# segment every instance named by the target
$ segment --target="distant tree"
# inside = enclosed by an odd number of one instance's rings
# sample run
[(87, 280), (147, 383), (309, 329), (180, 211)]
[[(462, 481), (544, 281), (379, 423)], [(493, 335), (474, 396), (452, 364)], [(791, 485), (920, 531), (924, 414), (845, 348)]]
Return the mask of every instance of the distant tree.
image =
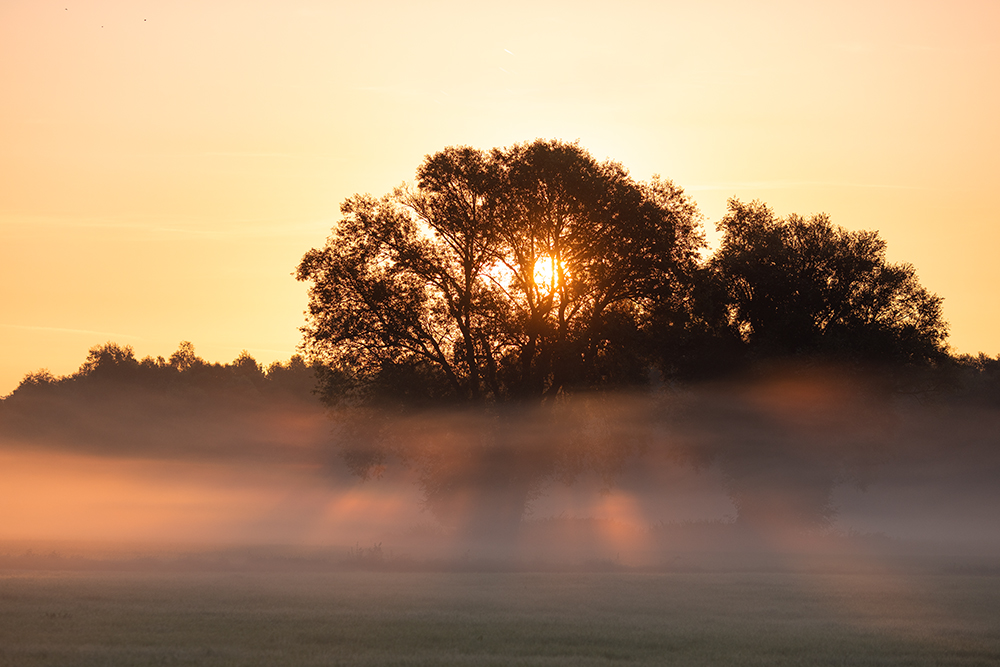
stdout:
[(109, 342), (103, 345), (93, 347), (89, 350), (87, 358), (81, 366), (78, 372), (79, 376), (90, 376), (103, 379), (119, 379), (127, 375), (133, 374), (140, 364), (135, 358), (132, 347), (127, 345), (123, 346), (113, 342)]
[(307, 365), (300, 355), (295, 355), (287, 362), (274, 362), (266, 370), (244, 349), (231, 364), (210, 363), (197, 356), (193, 344), (183, 340), (169, 359), (146, 357), (138, 361), (131, 346), (110, 342), (92, 347), (76, 373), (58, 378), (46, 370), (29, 373), (11, 395), (16, 400), (28, 393), (45, 393), (64, 396), (77, 394), (101, 401), (107, 394), (124, 393), (134, 396), (170, 393), (179, 394), (195, 394), (197, 399), (217, 402), (241, 396), (255, 400), (262, 397), (313, 401), (316, 383), (315, 368)]
[(307, 364), (301, 355), (295, 354), (286, 362), (274, 362), (266, 369), (267, 384), (273, 392), (303, 399), (313, 399), (317, 383), (316, 370), (313, 366)]
[(205, 363), (195, 355), (194, 346), (190, 341), (182, 341), (179, 345), (177, 350), (169, 357), (169, 365), (180, 371), (186, 371), (193, 367)]
[(939, 385), (946, 400), (973, 406), (990, 407), (1000, 407), (1000, 355), (991, 357), (983, 353), (976, 355), (960, 355), (954, 358), (944, 371)]
[(807, 219), (794, 215), (779, 219), (763, 202), (744, 203), (731, 198), (728, 212), (717, 225), (723, 233), (722, 245), (709, 261), (709, 268), (720, 289), (714, 298), (721, 298), (724, 316), (731, 331), (741, 340), (750, 359), (818, 356), (833, 360), (883, 365), (928, 364), (947, 357), (947, 325), (942, 317), (941, 298), (920, 286), (913, 265), (887, 263), (885, 241), (874, 231), (850, 231), (832, 224), (828, 216), (820, 215)]
[(44, 393), (51, 390), (60, 380), (47, 369), (40, 369), (40, 370), (26, 374), (17, 387), (12, 393), (4, 397), (0, 397), (0, 403), (16, 393), (22, 395), (27, 395)]
[(237, 378), (250, 384), (257, 389), (263, 388), (267, 378), (263, 367), (251, 356), (247, 350), (242, 350), (238, 356), (228, 367), (231, 373)]

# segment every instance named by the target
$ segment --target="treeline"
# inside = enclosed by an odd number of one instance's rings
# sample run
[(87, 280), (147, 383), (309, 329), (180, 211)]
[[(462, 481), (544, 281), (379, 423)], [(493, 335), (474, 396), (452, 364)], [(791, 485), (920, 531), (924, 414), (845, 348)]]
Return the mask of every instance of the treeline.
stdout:
[[(184, 340), (168, 358), (162, 356), (137, 358), (131, 346), (110, 342), (92, 347), (87, 357), (75, 373), (57, 377), (46, 369), (28, 373), (12, 393), (0, 399), (0, 406), (12, 407), (24, 402), (44, 397), (97, 396), (114, 394), (143, 393), (165, 394), (217, 401), (291, 401), (318, 402), (317, 387), (326, 369), (308, 363), (298, 353), (285, 362), (277, 361), (265, 367), (244, 350), (237, 358), (227, 364), (209, 362), (197, 356), (192, 343)], [(962, 403), (984, 407), (1000, 407), (1000, 357), (980, 354), (942, 355), (933, 366), (882, 368), (894, 372), (893, 382), (904, 376), (909, 382), (900, 389), (927, 399)], [(802, 359), (788, 355), (763, 358), (756, 361), (756, 368), (793, 367), (797, 362), (815, 363), (817, 359)], [(751, 363), (745, 361), (737, 367), (741, 378), (753, 373)], [(713, 372), (711, 380), (725, 379), (726, 375)]]
[(197, 356), (192, 342), (183, 341), (169, 358), (148, 356), (137, 360), (131, 346), (111, 342), (91, 348), (86, 359), (75, 374), (56, 376), (44, 369), (26, 375), (17, 388), (3, 400), (16, 403), (23, 398), (44, 393), (72, 394), (79, 393), (134, 391), (169, 392), (232, 398), (255, 398), (310, 399), (315, 386), (315, 369), (305, 363), (301, 355), (293, 355), (287, 362), (275, 362), (264, 368), (245, 350), (230, 364), (210, 363)]
[(322, 405), (314, 394), (316, 371), (299, 356), (264, 367), (245, 351), (229, 364), (211, 363), (197, 356), (191, 342), (183, 342), (169, 358), (148, 356), (138, 360), (130, 346), (110, 342), (92, 348), (76, 373), (58, 377), (45, 370), (28, 374), (11, 394), (0, 400), (0, 441), (9, 446), (34, 446), (99, 454), (165, 458), (212, 458), (298, 456), (328, 444), (329, 428)]
[(981, 353), (975, 356), (966, 354), (950, 357), (938, 372), (940, 383), (936, 388), (936, 393), (946, 400), (959, 401), (985, 407), (1000, 407), (1000, 354), (993, 358)]

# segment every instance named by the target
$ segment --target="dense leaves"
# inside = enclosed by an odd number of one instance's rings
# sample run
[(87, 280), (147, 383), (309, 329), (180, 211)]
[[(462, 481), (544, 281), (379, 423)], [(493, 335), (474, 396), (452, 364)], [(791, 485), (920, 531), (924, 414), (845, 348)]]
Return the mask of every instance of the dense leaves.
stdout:
[(728, 213), (718, 224), (724, 234), (721, 246), (708, 263), (713, 279), (722, 289), (723, 312), (729, 326), (753, 358), (822, 356), (832, 360), (887, 365), (928, 364), (945, 359), (947, 327), (942, 317), (941, 298), (921, 287), (911, 264), (893, 264), (886, 261), (886, 244), (875, 231), (849, 231), (832, 224), (825, 214), (806, 219), (794, 214), (781, 220), (762, 202), (745, 203), (730, 199)]
[(500, 401), (551, 397), (574, 388), (620, 386), (645, 382), (649, 365), (650, 315), (663, 298), (686, 301), (701, 239), (694, 205), (670, 182), (637, 183), (615, 162), (598, 163), (578, 145), (552, 141), (538, 141), (488, 153), (468, 148), (450, 148), (428, 157), (418, 171), (415, 188), (401, 188), (386, 197), (355, 196), (342, 205), (344, 216), (325, 246), (307, 253), (299, 266), (298, 279), (311, 282), (308, 326), (304, 328), (306, 351), (329, 369), (327, 395), (404, 400)]

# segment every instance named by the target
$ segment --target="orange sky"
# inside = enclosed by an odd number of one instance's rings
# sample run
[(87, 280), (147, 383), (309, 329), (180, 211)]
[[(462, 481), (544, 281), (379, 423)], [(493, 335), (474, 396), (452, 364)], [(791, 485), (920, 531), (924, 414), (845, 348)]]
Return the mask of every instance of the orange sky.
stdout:
[(722, 215), (727, 197), (765, 200), (781, 214), (827, 212), (840, 226), (881, 230), (892, 259), (913, 262), (924, 285), (943, 296), (956, 350), (1000, 354), (1000, 311), (994, 288), (1000, 281), (1000, 215), (991, 199), (1000, 179), (1000, 10), (998, 2), (505, 2), (484, 9), (468, 2), (152, 1), (6, 0), (0, 7), (0, 393), (11, 391), (24, 374), (45, 366), (59, 375), (77, 369), (89, 347), (110, 340), (133, 345), (138, 355), (168, 355), (185, 339), (210, 361), (231, 361), (244, 347), (264, 363), (294, 353), (306, 294), (290, 275), (304, 251), (322, 243), (344, 197), (363, 190), (380, 195), (411, 176), (424, 155), (456, 143), (486, 148), (542, 137), (579, 141), (597, 157), (618, 159), (640, 180), (660, 172), (693, 194), (710, 224)]

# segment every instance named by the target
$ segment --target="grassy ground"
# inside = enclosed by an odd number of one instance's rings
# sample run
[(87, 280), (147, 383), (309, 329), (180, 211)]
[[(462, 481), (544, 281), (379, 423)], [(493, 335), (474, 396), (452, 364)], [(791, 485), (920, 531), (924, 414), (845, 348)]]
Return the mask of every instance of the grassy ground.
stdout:
[(1000, 577), (949, 574), (889, 575), (862, 574), (412, 573), (385, 572), (303, 573), (9, 573), (0, 574), (0, 666), (210, 665), (598, 665), (623, 664), (746, 665), (1000, 665)]

